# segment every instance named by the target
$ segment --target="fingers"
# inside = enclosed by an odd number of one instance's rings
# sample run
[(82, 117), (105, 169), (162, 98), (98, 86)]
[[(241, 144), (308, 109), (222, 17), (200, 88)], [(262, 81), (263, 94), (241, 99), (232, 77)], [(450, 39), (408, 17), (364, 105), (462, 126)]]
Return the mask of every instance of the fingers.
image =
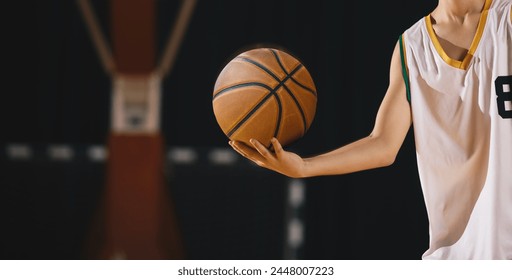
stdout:
[[(250, 145), (237, 141), (229, 141), (229, 143), (238, 153), (247, 158), (253, 161), (259, 165), (264, 165), (269, 162), (275, 159), (274, 153), (268, 149), (256, 139), (250, 139)], [(281, 146), (276, 139), (276, 144), (273, 143), (274, 147), (282, 150)]]
[(229, 145), (237, 152), (243, 156), (245, 157), (249, 157), (248, 156), (243, 150), (239, 148), (238, 143), (236, 143), (233, 141), (229, 141)]
[(269, 150), (263, 145), (258, 141), (255, 139), (250, 139), (250, 142), (253, 146), (263, 157), (267, 158), (272, 155), (271, 154)]
[(281, 144), (279, 143), (278, 139), (276, 139), (275, 137), (271, 139), (271, 142), (273, 146), (274, 151), (277, 157), (280, 158), (282, 155), (284, 151)]
[(235, 151), (242, 155), (243, 156), (257, 163), (260, 162), (264, 161), (265, 159), (259, 152), (250, 146), (244, 143), (237, 141), (229, 141), (229, 143)]

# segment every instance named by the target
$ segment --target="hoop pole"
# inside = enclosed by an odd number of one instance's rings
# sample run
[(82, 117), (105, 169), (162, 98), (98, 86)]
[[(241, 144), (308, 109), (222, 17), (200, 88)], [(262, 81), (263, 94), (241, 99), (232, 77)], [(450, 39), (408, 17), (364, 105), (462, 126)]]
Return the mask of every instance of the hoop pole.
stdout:
[(168, 40), (163, 54), (160, 60), (157, 70), (160, 74), (161, 77), (165, 77), (171, 71), (177, 54), (185, 33), (192, 14), (194, 10), (197, 0), (182, 0), (182, 5), (170, 36)]
[(104, 70), (107, 74), (111, 75), (115, 70), (115, 65), (112, 53), (103, 33), (102, 32), (89, 0), (77, 0), (77, 3), (82, 14), (88, 30), (94, 44), (96, 50), (99, 56)]

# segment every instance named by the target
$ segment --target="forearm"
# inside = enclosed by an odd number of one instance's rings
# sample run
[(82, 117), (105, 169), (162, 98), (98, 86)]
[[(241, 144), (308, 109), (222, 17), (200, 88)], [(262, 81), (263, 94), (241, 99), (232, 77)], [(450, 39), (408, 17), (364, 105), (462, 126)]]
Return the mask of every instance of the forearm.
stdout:
[(391, 63), (390, 72), (390, 84), (378, 111), (374, 128), (371, 135), (327, 153), (304, 159), (301, 168), (301, 174), (305, 177), (327, 175), (338, 175), (387, 166), (393, 163), (398, 152), (405, 138), (411, 124), (411, 116), (410, 105), (406, 97), (406, 89), (402, 74), (402, 68), (400, 58), (399, 43), (395, 47)]
[(305, 177), (328, 175), (336, 175), (349, 173), (376, 168), (387, 166), (393, 163), (396, 153), (386, 142), (382, 137), (373, 137), (371, 135), (327, 153), (304, 159), (304, 165), (303, 172)]

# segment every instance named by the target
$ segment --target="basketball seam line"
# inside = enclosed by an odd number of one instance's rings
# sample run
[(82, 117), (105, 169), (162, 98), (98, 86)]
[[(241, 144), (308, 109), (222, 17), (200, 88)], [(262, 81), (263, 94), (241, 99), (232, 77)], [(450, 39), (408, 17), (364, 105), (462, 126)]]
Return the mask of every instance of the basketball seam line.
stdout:
[(296, 105), (296, 106), (299, 110), (303, 123), (304, 128), (303, 131), (302, 136), (307, 130), (307, 123), (304, 111), (303, 111), (302, 107), (299, 102), (296, 98), (295, 96), (286, 85), (283, 84), (284, 89), (285, 89), (292, 99)]
[[(283, 86), (294, 102), (299, 111), (300, 112), (303, 123), (303, 131), (302, 135), (304, 135), (308, 128), (307, 126), (307, 122), (306, 117), (301, 105), (291, 90), (284, 84), (284, 79), (283, 82)], [(301, 67), (302, 69), (302, 64), (298, 63), (300, 64), (291, 72), (293, 73), (288, 73), (281, 61), (279, 56), (274, 50), (270, 49), (269, 49), (273, 54), (276, 60), (282, 69), (292, 81), (294, 81), (293, 76)]]
[[(297, 71), (303, 66), (299, 64), (291, 73), (287, 73), (286, 71), (283, 71), (287, 74), (285, 78), (281, 81), (279, 83), (270, 93), (271, 94), (276, 98), (276, 102), (278, 103), (278, 116), (275, 130), (273, 136), (276, 137), (279, 132), (280, 127), (282, 118), (282, 106), (281, 101), (278, 94), (277, 95), (277, 90), (282, 87), (286, 89), (288, 92), (288, 90), (285, 84), (287, 80), (291, 78), (291, 76), (297, 72)], [(300, 111), (302, 111), (299, 105), (297, 104), (296, 104), (298, 107)]]
[[(278, 80), (279, 84), (273, 89), (265, 85), (265, 88), (271, 91), (248, 113), (227, 133), (227, 136), (230, 137), (254, 114), (254, 112), (266, 102), (270, 96), (274, 96), (278, 105), (278, 115), (276, 127), (273, 137), (277, 137), (279, 130), (281, 121), (282, 113), (282, 106), (281, 101), (279, 97), (276, 93), (281, 86), (285, 87), (284, 83), (296, 72), (300, 69), (302, 65), (299, 65), (289, 74), (281, 81)], [(266, 71), (264, 66), (257, 66), (259, 67), (263, 67), (262, 69)]]
[(255, 61), (248, 58), (242, 57), (237, 57), (237, 58), (252, 64), (263, 70), (274, 78), (275, 80), (279, 82), (280, 81), (279, 77), (278, 77), (271, 71), (266, 67), (263, 65)]
[(276, 127), (274, 134), (276, 138), (279, 131), (282, 114), (282, 108), (281, 101), (279, 97), (276, 92), (282, 85), (284, 88), (284, 83), (292, 77), (290, 76), (294, 74), (303, 66), (300, 64), (290, 73), (285, 77), (282, 81), (269, 70), (264, 66), (256, 62), (249, 59), (244, 59), (244, 61), (251, 63), (255, 65), (273, 76), (279, 84), (273, 89), (265, 85), (263, 86), (271, 91), (248, 113), (227, 133), (227, 136), (230, 137), (254, 114), (254, 112), (266, 102), (270, 96), (274, 96), (278, 105), (278, 115)]
[[(273, 54), (281, 68), (286, 74), (288, 74), (287, 70), (285, 68), (282, 64), (280, 60), (279, 55), (273, 49), (269, 49)], [(302, 84), (296, 80), (292, 77), (291, 76), (291, 80), (299, 86), (308, 91), (314, 95), (316, 96), (316, 92), (313, 90)], [(299, 61), (300, 65), (303, 65), (300, 63)]]
[(317, 94), (315, 93), (317, 92), (300, 83), (292, 77), (291, 80), (299, 86), (301, 87), (312, 94), (316, 96)]
[(247, 83), (243, 83), (234, 85), (223, 89), (214, 94), (212, 100), (214, 100), (220, 95), (230, 91), (236, 89), (244, 87), (253, 86), (259, 86), (268, 89), (272, 89), (265, 84), (257, 82), (249, 82)]
[[(279, 82), (274, 89), (268, 86), (269, 93), (253, 108), (227, 133), (227, 136), (230, 137), (258, 110), (270, 97), (270, 96), (274, 96), (276, 98), (277, 106), (278, 106), (277, 117), (276, 129), (274, 131), (274, 137), (276, 137), (279, 132), (279, 128), (281, 127), (281, 120), (283, 108), (282, 107), (281, 100), (275, 92), (283, 85), (284, 81), (288, 80), (289, 76), (288, 74), (282, 82), (279, 77), (262, 64), (255, 61), (251, 59), (244, 57), (238, 56), (237, 58), (241, 60), (249, 63), (259, 68), (264, 71), (271, 76), (278, 82)], [(266, 84), (264, 88), (267, 88)], [(286, 75), (287, 74), (285, 70)]]
[[(272, 87), (265, 86), (270, 92), (263, 98), (258, 102), (256, 106), (251, 109), (227, 134), (227, 136), (230, 137), (252, 116), (271, 96), (275, 96), (275, 90), (276, 90), (280, 87), (279, 85), (274, 89), (270, 88)], [(276, 97), (278, 105), (278, 118), (280, 118), (282, 113), (281, 114), (282, 108), (281, 103), (278, 97)]]
[(278, 116), (274, 133), (274, 135), (272, 136), (276, 137), (279, 132), (281, 123), (282, 115), (282, 104), (280, 99), (276, 92), (277, 90), (277, 89), (272, 91), (272, 95), (276, 98), (276, 102), (278, 103)]
[[(230, 137), (252, 116), (257, 109), (263, 105), (270, 96), (274, 96), (278, 104), (278, 124), (276, 124), (276, 129), (273, 136), (276, 136), (280, 125), (280, 121), (282, 114), (282, 106), (279, 97), (275, 93), (282, 85), (282, 83), (278, 77), (271, 71), (263, 65), (259, 63), (248, 58), (238, 56), (240, 57), (236, 58), (254, 65), (267, 73), (280, 83), (273, 89), (263, 84), (262, 85), (270, 91), (264, 98), (231, 129), (227, 134), (228, 137)], [(289, 79), (288, 75), (283, 81)]]
[[(261, 64), (248, 58), (242, 57), (236, 57), (241, 60), (252, 64), (263, 70), (280, 83), (273, 89), (263, 84), (260, 84), (264, 87), (271, 91), (248, 113), (227, 133), (227, 136), (230, 137), (253, 115), (255, 111), (261, 107), (271, 96), (275, 97), (278, 104), (278, 115), (276, 127), (274, 134), (274, 137), (276, 137), (279, 131), (281, 121), (282, 113), (282, 106), (281, 101), (279, 97), (276, 93), (278, 89), (282, 86), (288, 91), (289, 91), (284, 84), (288, 79), (292, 79), (292, 75), (294, 75), (298, 70), (302, 68), (302, 64), (300, 64), (293, 70), (289, 73), (284, 69), (283, 69), (286, 75), (285, 79), (281, 80), (271, 71), (268, 68)], [(302, 111), (300, 106), (298, 106), (299, 110)], [(277, 63), (280, 63), (279, 59)], [(302, 117), (304, 118), (304, 114)]]

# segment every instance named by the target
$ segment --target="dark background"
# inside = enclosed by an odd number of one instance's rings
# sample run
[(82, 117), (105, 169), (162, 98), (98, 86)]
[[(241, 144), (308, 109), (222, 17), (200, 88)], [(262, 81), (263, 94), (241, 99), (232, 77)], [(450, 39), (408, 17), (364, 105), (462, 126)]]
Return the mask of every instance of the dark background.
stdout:
[[(104, 72), (75, 1), (47, 0), (12, 3), (10, 26), (4, 33), (4, 69), (9, 69), (3, 81), (9, 90), (3, 94), (0, 142), (2, 150), (0, 180), (3, 229), (0, 253), (3, 259), (83, 259), (84, 241), (103, 189), (104, 163), (88, 163), (83, 155), (86, 145), (105, 145), (110, 125), (110, 77)], [(321, 153), (366, 136), (371, 132), (378, 107), (386, 91), (391, 54), (399, 34), (434, 8), (438, 1), (389, 0), (385, 1), (199, 0), (172, 71), (163, 82), (161, 126), (167, 147), (192, 147), (202, 155), (214, 148), (228, 148), (227, 140), (216, 123), (211, 106), (211, 96), (216, 77), (228, 59), (240, 50), (256, 44), (270, 44), (282, 47), (301, 59), (312, 75), (318, 90), (317, 113), (308, 134), (288, 148), (304, 156)], [(305, 259), (419, 259), (428, 246), (428, 224), (416, 168), (413, 135), (411, 129), (394, 164), (389, 167), (340, 176), (305, 178), (307, 188), (306, 203), (302, 212), (307, 233), (299, 257)], [(240, 167), (216, 167), (201, 162), (191, 166), (169, 166), (169, 188), (176, 205), (189, 257), (197, 259), (283, 259), (285, 228), (283, 218), (287, 178), (253, 166), (240, 158)], [(180, 1), (157, 0), (159, 56), (169, 35)], [(44, 157), (44, 148), (51, 144), (70, 144), (78, 155), (71, 163), (53, 163)], [(33, 159), (27, 162), (14, 162), (7, 157), (4, 147), (13, 143), (25, 143), (35, 150)], [(93, 6), (105, 33), (109, 37), (109, 1), (92, 0)]]

